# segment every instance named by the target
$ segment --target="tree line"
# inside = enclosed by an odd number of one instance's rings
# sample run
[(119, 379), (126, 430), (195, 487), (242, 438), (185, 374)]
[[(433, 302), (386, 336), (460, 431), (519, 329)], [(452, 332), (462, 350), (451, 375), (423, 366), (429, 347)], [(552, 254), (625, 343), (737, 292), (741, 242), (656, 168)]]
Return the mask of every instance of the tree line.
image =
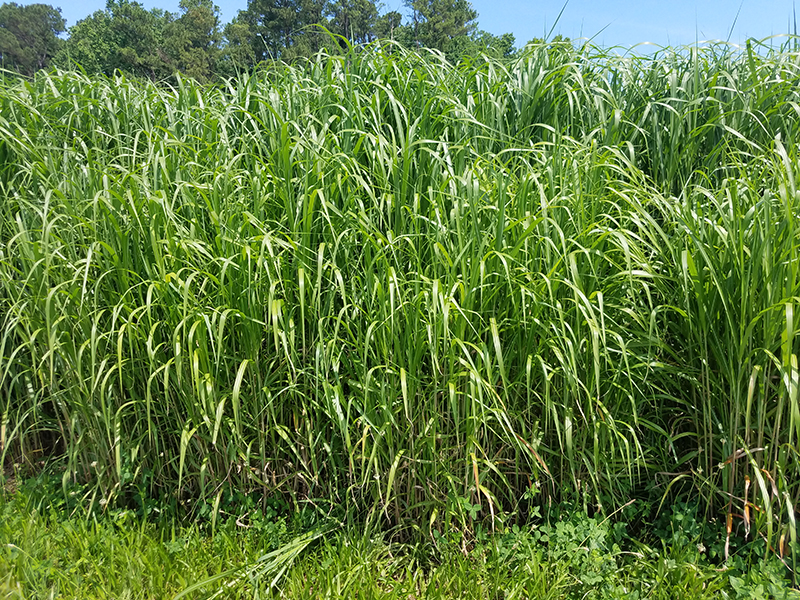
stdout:
[(261, 62), (270, 60), (291, 61), (312, 55), (322, 49), (335, 52), (348, 47), (381, 39), (391, 40), (405, 47), (437, 49), (452, 61), (481, 53), (510, 58), (516, 51), (514, 34), (493, 35), (478, 28), (477, 12), (467, 0), (405, 0), (407, 15), (396, 11), (382, 12), (374, 0), (248, 0), (248, 6), (229, 23), (222, 24), (219, 7), (210, 0), (181, 0), (176, 13), (156, 8), (149, 10), (135, 0), (107, 0), (106, 6), (68, 28), (59, 8), (44, 4), (19, 5), (13, 2), (0, 5), (0, 66), (27, 75), (51, 66), (79, 66), (88, 72), (110, 74), (118, 70), (157, 80), (169, 77), (179, 72), (203, 82), (249, 70)]

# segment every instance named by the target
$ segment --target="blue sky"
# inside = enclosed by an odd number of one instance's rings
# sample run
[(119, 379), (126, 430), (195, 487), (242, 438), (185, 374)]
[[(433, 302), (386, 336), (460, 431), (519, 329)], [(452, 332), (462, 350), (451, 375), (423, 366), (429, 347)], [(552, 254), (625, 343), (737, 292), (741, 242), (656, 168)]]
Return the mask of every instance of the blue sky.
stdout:
[[(693, 44), (696, 40), (727, 39), (738, 11), (739, 15), (730, 39), (737, 44), (749, 37), (761, 38), (788, 32), (793, 12), (793, 0), (671, 0), (667, 1), (633, 0), (570, 0), (554, 32), (573, 38), (596, 36), (594, 42), (606, 46), (629, 46), (645, 42), (661, 45)], [(542, 37), (553, 25), (563, 5), (563, 1), (507, 0), (471, 0), (479, 15), (480, 28), (495, 34), (513, 32), (519, 44), (535, 37)], [(60, 6), (69, 26), (78, 20), (105, 6), (105, 0), (38, 0)], [(224, 22), (230, 21), (238, 11), (246, 7), (248, 0), (216, 0)], [(148, 8), (157, 7), (177, 12), (178, 0), (139, 0)], [(403, 0), (384, 0), (384, 10), (403, 10)]]

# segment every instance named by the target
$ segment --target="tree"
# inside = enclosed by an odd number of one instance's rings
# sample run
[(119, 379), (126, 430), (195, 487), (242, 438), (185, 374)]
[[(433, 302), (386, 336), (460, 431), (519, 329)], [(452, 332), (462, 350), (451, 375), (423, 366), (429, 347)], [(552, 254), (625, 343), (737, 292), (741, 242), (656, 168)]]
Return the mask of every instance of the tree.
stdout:
[(415, 47), (414, 34), (411, 26), (403, 23), (403, 18), (400, 12), (396, 11), (390, 11), (378, 17), (374, 30), (376, 39), (391, 40), (397, 42), (406, 47)]
[(549, 56), (551, 60), (569, 60), (574, 48), (570, 38), (563, 36), (559, 34), (552, 38), (549, 42), (542, 38), (534, 38), (529, 41), (526, 46), (546, 47)]
[(63, 42), (58, 36), (66, 30), (66, 23), (59, 8), (44, 4), (34, 4), (23, 6), (13, 3), (4, 3), (0, 8), (0, 60), (3, 66), (16, 70), (25, 75), (31, 75), (38, 69), (47, 68)]
[(146, 10), (140, 3), (129, 0), (108, 0), (105, 11), (98, 11), (70, 28), (70, 37), (65, 50), (66, 58), (79, 64), (89, 72), (100, 72), (111, 74), (117, 69), (154, 79), (159, 79), (172, 74), (171, 60), (164, 49), (164, 29), (171, 19), (171, 14), (160, 9)]
[(318, 24), (327, 25), (324, 15), (326, 0), (248, 0), (248, 8), (240, 14), (240, 20), (248, 25), (251, 33), (251, 43), (256, 60), (274, 59), (291, 60), (300, 56), (307, 56), (318, 50), (321, 44), (319, 32), (313, 30), (312, 26)]
[(569, 37), (566, 37), (560, 34), (554, 36), (552, 40), (548, 42), (543, 38), (539, 38), (535, 37), (530, 40), (527, 44), (538, 45), (543, 45), (548, 44), (549, 47), (554, 48), (565, 48), (572, 45)]
[(506, 33), (499, 36), (480, 30), (468, 36), (464, 35), (455, 37), (450, 40), (445, 51), (446, 58), (453, 63), (457, 63), (463, 59), (483, 55), (500, 59), (509, 59), (516, 56), (515, 38), (513, 34)]
[(218, 63), (218, 75), (227, 76), (232, 76), (244, 71), (249, 71), (256, 63), (255, 55), (251, 41), (253, 37), (251, 30), (247, 22), (237, 16), (229, 23), (225, 25), (223, 32), (224, 39)]
[(375, 28), (375, 36), (380, 39), (389, 39), (394, 40), (396, 33), (402, 25), (402, 16), (400, 12), (396, 11), (391, 11), (377, 17)]
[(440, 50), (446, 53), (454, 40), (468, 36), (476, 30), (477, 13), (468, 0), (406, 0), (406, 4), (412, 10), (412, 25), (416, 45)]
[(247, 9), (242, 16), (242, 20), (248, 25), (251, 36), (251, 43), (255, 57), (259, 60), (267, 58), (278, 58), (283, 50), (292, 46), (293, 40), (293, 33), (299, 25), (299, 19), (297, 13), (296, 0), (249, 0)]
[(220, 56), (220, 45), (222, 36), (220, 30), (219, 8), (210, 0), (181, 0), (179, 5), (182, 12), (179, 17), (166, 25), (164, 35), (165, 47), (176, 68), (187, 75), (204, 82), (210, 80), (215, 74)]
[(70, 36), (57, 60), (58, 64), (78, 64), (89, 73), (108, 72), (113, 71), (111, 56), (116, 46), (111, 39), (111, 15), (105, 11), (101, 10), (80, 21), (69, 29)]
[(335, 0), (329, 4), (329, 28), (332, 33), (340, 35), (354, 44), (369, 43), (375, 39), (375, 29), (378, 18), (378, 10), (373, 0)]
[(478, 31), (474, 38), (478, 51), (497, 58), (513, 58), (516, 54), (516, 43), (515, 36), (511, 33), (506, 33), (496, 36), (490, 33), (483, 31)]

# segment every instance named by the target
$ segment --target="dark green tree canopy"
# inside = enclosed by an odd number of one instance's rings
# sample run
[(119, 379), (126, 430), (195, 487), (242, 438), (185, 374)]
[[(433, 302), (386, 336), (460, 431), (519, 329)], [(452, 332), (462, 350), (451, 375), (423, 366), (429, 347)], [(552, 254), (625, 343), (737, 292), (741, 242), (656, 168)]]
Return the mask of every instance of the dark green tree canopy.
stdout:
[(248, 9), (241, 14), (241, 20), (250, 27), (251, 41), (254, 55), (257, 60), (279, 59), (290, 60), (299, 56), (306, 56), (320, 48), (320, 33), (312, 29), (313, 24), (327, 25), (324, 15), (326, 7), (326, 0), (248, 0)]
[(418, 46), (437, 49), (447, 53), (453, 41), (469, 36), (477, 30), (477, 13), (468, 0), (405, 0), (412, 14), (412, 25), (415, 41)]
[(470, 54), (476, 54), (481, 52), (497, 58), (512, 58), (516, 52), (516, 43), (515, 36), (511, 33), (506, 33), (499, 36), (483, 31), (479, 31), (474, 35), (475, 47)]
[(233, 76), (239, 72), (251, 70), (256, 63), (252, 42), (252, 33), (249, 25), (241, 13), (223, 28), (223, 41), (219, 59), (217, 74), (223, 76)]
[(112, 73), (119, 70), (156, 80), (168, 79), (178, 71), (203, 83), (251, 70), (261, 61), (289, 61), (313, 55), (322, 48), (334, 52), (349, 45), (366, 44), (378, 39), (391, 40), (409, 48), (440, 49), (451, 62), (482, 53), (509, 59), (516, 52), (513, 34), (494, 35), (477, 29), (477, 13), (468, 0), (404, 0), (408, 17), (397, 11), (380, 12), (375, 0), (248, 0), (247, 8), (223, 27), (215, 0), (180, 0), (178, 13), (171, 13), (161, 9), (148, 9), (138, 0), (106, 0), (106, 6), (83, 19), (69, 29), (69, 39), (60, 39), (66, 25), (58, 9), (48, 5), (7, 3), (0, 6), (0, 59), (2, 66), (29, 75), (52, 63), (64, 66), (79, 65), (89, 73)]
[(329, 11), (330, 17), (328, 26), (331, 32), (340, 35), (354, 44), (367, 43), (375, 40), (375, 31), (378, 18), (378, 9), (373, 0), (335, 0), (329, 4)]
[(220, 29), (219, 8), (210, 0), (180, 0), (180, 15), (165, 26), (165, 47), (176, 69), (200, 81), (208, 81), (214, 76), (220, 56), (220, 48), (222, 37)]
[(147, 10), (138, 2), (130, 0), (108, 0), (105, 10), (97, 11), (71, 28), (69, 42), (65, 50), (66, 58), (79, 64), (89, 72), (103, 72), (109, 74), (118, 69), (153, 79), (159, 79), (171, 74), (170, 60), (164, 48), (164, 29), (171, 19), (171, 14), (159, 9)]
[(33, 4), (22, 6), (15, 3), (4, 3), (0, 8), (0, 61), (4, 67), (16, 70), (26, 75), (31, 75), (38, 69), (46, 68), (57, 53), (63, 42), (58, 36), (66, 30), (66, 23), (59, 9), (45, 4)]

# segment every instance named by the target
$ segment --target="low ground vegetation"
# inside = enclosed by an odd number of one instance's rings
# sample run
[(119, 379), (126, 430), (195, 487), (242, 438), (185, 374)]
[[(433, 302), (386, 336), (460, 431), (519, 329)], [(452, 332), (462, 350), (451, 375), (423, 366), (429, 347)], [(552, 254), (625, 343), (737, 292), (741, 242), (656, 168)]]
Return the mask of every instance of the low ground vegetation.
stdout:
[[(134, 509), (112, 509), (101, 514), (80, 511), (80, 491), (72, 488), (65, 498), (59, 478), (40, 477), (26, 482), (15, 494), (0, 496), (0, 593), (2, 598), (242, 598), (265, 597), (302, 598), (416, 598), (445, 599), (466, 598), (619, 599), (664, 598), (797, 599), (800, 594), (792, 589), (783, 564), (775, 557), (761, 562), (757, 548), (736, 549), (732, 558), (722, 566), (705, 545), (721, 553), (725, 528), (703, 526), (693, 507), (681, 506), (664, 512), (652, 525), (656, 536), (646, 541), (630, 537), (626, 522), (586, 516), (582, 511), (564, 505), (547, 518), (493, 532), (481, 529), (468, 541), (460, 531), (428, 541), (398, 542), (388, 532), (370, 531), (342, 524), (309, 521), (305, 516), (273, 509), (222, 517), (213, 532), (207, 520), (176, 527), (172, 519), (145, 519)], [(308, 534), (314, 527), (325, 531), (325, 535)]]

